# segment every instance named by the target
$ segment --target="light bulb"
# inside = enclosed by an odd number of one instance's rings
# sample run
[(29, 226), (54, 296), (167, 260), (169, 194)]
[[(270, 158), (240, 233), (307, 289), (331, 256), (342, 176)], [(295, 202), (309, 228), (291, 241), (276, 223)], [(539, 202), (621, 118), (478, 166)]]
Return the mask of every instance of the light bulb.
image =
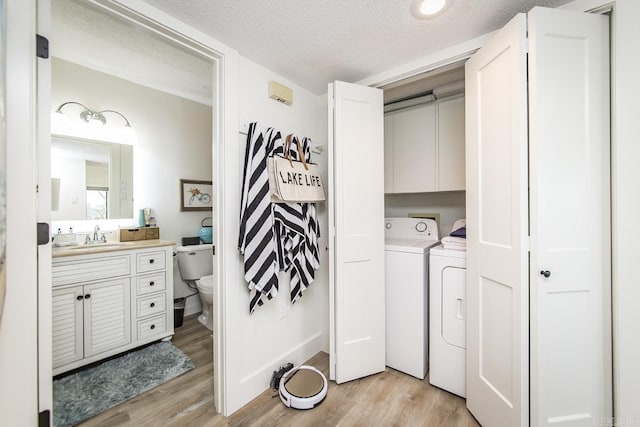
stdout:
[(430, 18), (439, 14), (444, 10), (447, 5), (447, 0), (413, 0), (411, 4), (411, 12), (415, 17), (423, 19), (426, 18)]
[(424, 0), (421, 5), (419, 11), (424, 15), (432, 15), (437, 13), (441, 11), (444, 7), (447, 1), (443, 0)]

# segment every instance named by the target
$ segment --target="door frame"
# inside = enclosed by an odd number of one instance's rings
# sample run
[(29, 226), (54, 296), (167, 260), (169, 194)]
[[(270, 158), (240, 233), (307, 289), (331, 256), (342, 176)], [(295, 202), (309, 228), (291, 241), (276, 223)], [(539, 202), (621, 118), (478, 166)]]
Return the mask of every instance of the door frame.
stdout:
[[(225, 185), (226, 165), (233, 164), (235, 160), (230, 158), (233, 150), (225, 150), (225, 141), (235, 142), (238, 134), (238, 103), (236, 95), (238, 91), (238, 52), (140, 0), (88, 0), (94, 5), (181, 45), (186, 49), (209, 59), (213, 65), (212, 122), (212, 177), (218, 186), (214, 199), (215, 218), (214, 223), (216, 229), (214, 245), (222, 248), (214, 259), (214, 331), (213, 335), (214, 383), (214, 404), (218, 412), (227, 415), (228, 385), (225, 374), (227, 361), (232, 356), (227, 353), (226, 337), (232, 332), (226, 320), (229, 305), (227, 293), (223, 285), (227, 275), (234, 272), (234, 251), (228, 250), (235, 246), (235, 236), (225, 225), (229, 216), (233, 215), (233, 209), (226, 208), (231, 191), (226, 191)], [(39, 295), (39, 362), (41, 395), (38, 400), (51, 403), (51, 335), (50, 302), (51, 276), (41, 277), (38, 283)], [(37, 107), (44, 117), (36, 123), (38, 135), (50, 135), (49, 121), (51, 84), (49, 62), (48, 77), (37, 77), (38, 81), (45, 84), (44, 89), (38, 94)], [(38, 158), (41, 168), (39, 179), (45, 191), (50, 185), (50, 167), (45, 164), (49, 157), (48, 151), (50, 143), (46, 137), (40, 137), (38, 149), (48, 153)], [(46, 17), (40, 16), (40, 25), (48, 31), (50, 0), (36, 0), (38, 7), (45, 11)], [(39, 265), (48, 263), (50, 272), (51, 250), (48, 244), (48, 252), (43, 252)], [(44, 197), (40, 202), (46, 211), (47, 201)]]

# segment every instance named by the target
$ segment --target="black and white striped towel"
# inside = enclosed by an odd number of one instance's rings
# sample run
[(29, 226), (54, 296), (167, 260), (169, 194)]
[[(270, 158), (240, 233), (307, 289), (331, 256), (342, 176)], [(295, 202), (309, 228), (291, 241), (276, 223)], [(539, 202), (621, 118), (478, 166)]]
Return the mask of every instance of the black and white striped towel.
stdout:
[(271, 299), (277, 295), (278, 287), (276, 249), (276, 242), (273, 230), (273, 217), (269, 191), (267, 163), (267, 154), (280, 138), (280, 133), (272, 128), (259, 129), (256, 122), (249, 125), (245, 158), (240, 215), (240, 229), (238, 246), (240, 251), (244, 256), (244, 265), (245, 275), (250, 291), (250, 312), (254, 311), (256, 307), (263, 304), (263, 298)]
[[(316, 207), (314, 203), (284, 203), (272, 204), (270, 200), (267, 164), (267, 157), (284, 152), (284, 142), (280, 134), (272, 128), (260, 129), (257, 123), (252, 123), (249, 127), (245, 159), (240, 216), (240, 232), (238, 246), (244, 257), (245, 278), (250, 290), (250, 298), (249, 309), (252, 314), (257, 306), (263, 305), (265, 297), (269, 300), (276, 296), (278, 291), (278, 270), (290, 272), (290, 296), (293, 304), (302, 296), (304, 291), (314, 280), (315, 272), (319, 267), (319, 243), (320, 231)], [(296, 138), (294, 143), (300, 143), (307, 161), (310, 161), (310, 139), (304, 138), (301, 142)], [(291, 148), (291, 157), (299, 161), (298, 149)]]

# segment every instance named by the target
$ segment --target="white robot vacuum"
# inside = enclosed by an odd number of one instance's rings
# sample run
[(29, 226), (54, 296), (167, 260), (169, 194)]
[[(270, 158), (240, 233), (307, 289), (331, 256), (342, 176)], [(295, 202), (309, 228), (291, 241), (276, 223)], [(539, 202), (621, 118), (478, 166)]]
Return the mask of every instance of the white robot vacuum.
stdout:
[(318, 370), (311, 366), (301, 365), (290, 370), (281, 377), (278, 390), (280, 398), (285, 406), (296, 409), (312, 409), (324, 400), (327, 394), (328, 384), (326, 377)]

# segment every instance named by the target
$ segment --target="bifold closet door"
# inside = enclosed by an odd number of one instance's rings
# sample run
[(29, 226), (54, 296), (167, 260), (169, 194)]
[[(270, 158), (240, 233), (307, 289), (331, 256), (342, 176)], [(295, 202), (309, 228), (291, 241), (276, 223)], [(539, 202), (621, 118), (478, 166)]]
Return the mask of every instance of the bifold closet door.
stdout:
[(382, 90), (343, 82), (336, 82), (329, 85), (329, 187), (330, 299), (330, 378), (340, 383), (384, 371), (385, 367), (385, 293), (384, 268), (384, 143)]
[(514, 427), (527, 425), (529, 400), (528, 367), (528, 260), (526, 232), (528, 228), (527, 173), (526, 15), (519, 14), (485, 44), (466, 64), (466, 169), (467, 254), (467, 406), (483, 427)]
[(527, 15), (518, 15), (469, 60), (466, 67), (467, 238), (468, 242), (467, 299), (467, 406), (483, 426), (587, 426), (611, 420), (611, 387), (610, 286), (609, 84), (608, 19), (602, 16), (554, 9), (535, 8)]
[(563, 427), (599, 425), (612, 419), (610, 194), (609, 57), (609, 18), (604, 15), (540, 8), (534, 8), (529, 14), (529, 117), (531, 252), (531, 425)]

